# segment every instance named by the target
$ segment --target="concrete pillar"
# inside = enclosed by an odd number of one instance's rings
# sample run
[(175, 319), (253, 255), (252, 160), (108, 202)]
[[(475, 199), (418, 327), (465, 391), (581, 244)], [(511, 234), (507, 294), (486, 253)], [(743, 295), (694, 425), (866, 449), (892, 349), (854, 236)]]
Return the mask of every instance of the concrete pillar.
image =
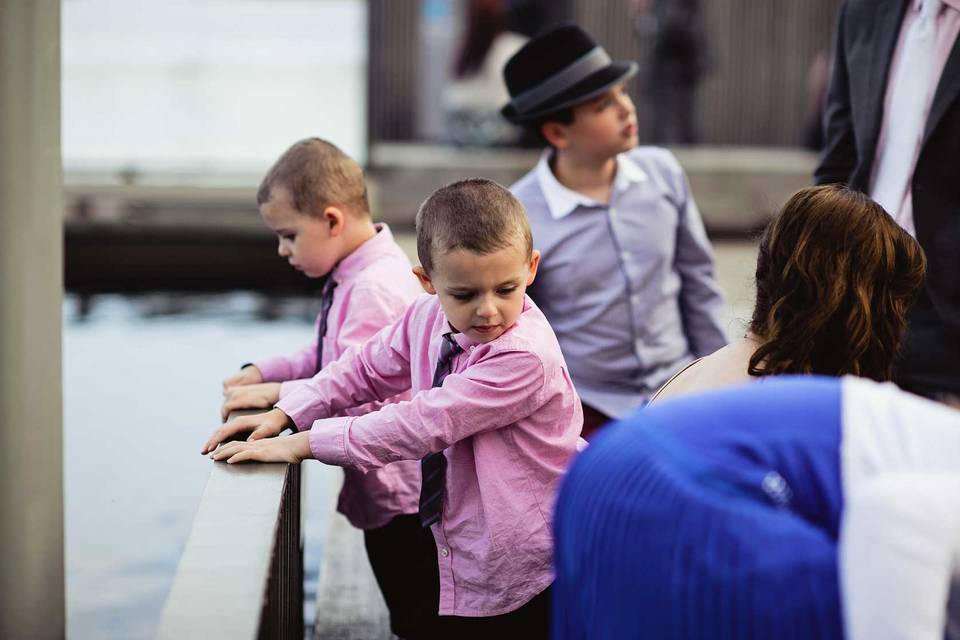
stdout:
[(63, 545), (61, 327), (63, 245), (60, 134), (60, 0), (0, 0), (0, 638), (52, 638), (65, 636), (64, 556)]

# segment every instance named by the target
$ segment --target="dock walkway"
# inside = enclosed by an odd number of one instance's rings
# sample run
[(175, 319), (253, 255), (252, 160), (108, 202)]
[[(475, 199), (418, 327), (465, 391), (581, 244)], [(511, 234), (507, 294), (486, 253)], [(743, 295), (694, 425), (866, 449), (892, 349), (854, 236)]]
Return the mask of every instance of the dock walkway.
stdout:
[(362, 531), (351, 526), (345, 517), (335, 512), (336, 489), (328, 493), (333, 497), (324, 508), (329, 508), (330, 517), (323, 546), (324, 551), (318, 579), (314, 636), (317, 640), (392, 640), (397, 637), (390, 632), (388, 612), (369, 564), (365, 549)]

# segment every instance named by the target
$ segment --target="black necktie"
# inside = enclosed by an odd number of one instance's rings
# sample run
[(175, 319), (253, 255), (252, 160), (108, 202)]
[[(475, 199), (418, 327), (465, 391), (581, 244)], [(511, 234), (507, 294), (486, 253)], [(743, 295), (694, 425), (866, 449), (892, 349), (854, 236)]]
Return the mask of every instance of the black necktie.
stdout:
[(326, 333), (328, 316), (333, 300), (333, 292), (337, 285), (331, 276), (328, 276), (322, 290), (321, 301), (320, 320), (318, 326), (317, 353), (315, 373), (318, 373), (322, 367), (322, 361), (323, 339)]
[[(419, 515), (422, 526), (427, 527), (440, 520), (442, 510), (446, 462), (443, 451), (428, 454), (421, 462), (422, 483), (419, 504)], [(449, 333), (444, 336), (433, 381), (433, 387), (439, 387), (450, 372), (453, 357), (463, 349), (453, 339), (453, 334)]]

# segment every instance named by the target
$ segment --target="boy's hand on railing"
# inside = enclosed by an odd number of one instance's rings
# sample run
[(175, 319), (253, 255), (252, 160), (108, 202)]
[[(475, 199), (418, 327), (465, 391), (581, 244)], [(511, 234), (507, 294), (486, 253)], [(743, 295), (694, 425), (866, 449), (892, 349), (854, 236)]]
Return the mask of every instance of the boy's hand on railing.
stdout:
[(203, 446), (201, 453), (206, 454), (212, 452), (221, 443), (238, 434), (249, 431), (253, 432), (248, 436), (247, 441), (253, 441), (268, 437), (276, 436), (286, 428), (294, 425), (289, 417), (279, 409), (274, 409), (266, 413), (257, 414), (238, 417), (223, 424)]
[(226, 389), (233, 386), (257, 384), (263, 382), (262, 375), (259, 369), (254, 365), (247, 365), (237, 372), (223, 380), (223, 388)]
[(223, 392), (224, 400), (221, 411), (221, 417), (225, 420), (233, 410), (247, 409), (270, 408), (279, 401), (280, 383), (265, 383), (226, 387)]
[(284, 462), (296, 464), (311, 456), (309, 444), (309, 432), (302, 432), (290, 436), (267, 438), (252, 442), (229, 442), (209, 456), (216, 461), (225, 461), (231, 464), (241, 462)]

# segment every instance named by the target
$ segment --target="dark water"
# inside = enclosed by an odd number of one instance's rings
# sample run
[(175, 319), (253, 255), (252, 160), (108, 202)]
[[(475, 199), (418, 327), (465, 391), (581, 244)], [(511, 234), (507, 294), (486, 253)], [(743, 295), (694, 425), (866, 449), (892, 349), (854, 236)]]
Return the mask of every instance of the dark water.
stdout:
[[(258, 356), (290, 351), (311, 339), (315, 302), (301, 299), (268, 300), (248, 293), (188, 298), (163, 294), (136, 297), (98, 296), (88, 305), (69, 295), (64, 308), (64, 431), (66, 563), (68, 634), (70, 638), (152, 638), (212, 463), (198, 453), (202, 441), (219, 423), (220, 381), (242, 363)], [(307, 573), (306, 617), (311, 621), (322, 535), (331, 514), (309, 504), (328, 504), (325, 493), (335, 489), (340, 471), (318, 464), (306, 464), (305, 569)]]

